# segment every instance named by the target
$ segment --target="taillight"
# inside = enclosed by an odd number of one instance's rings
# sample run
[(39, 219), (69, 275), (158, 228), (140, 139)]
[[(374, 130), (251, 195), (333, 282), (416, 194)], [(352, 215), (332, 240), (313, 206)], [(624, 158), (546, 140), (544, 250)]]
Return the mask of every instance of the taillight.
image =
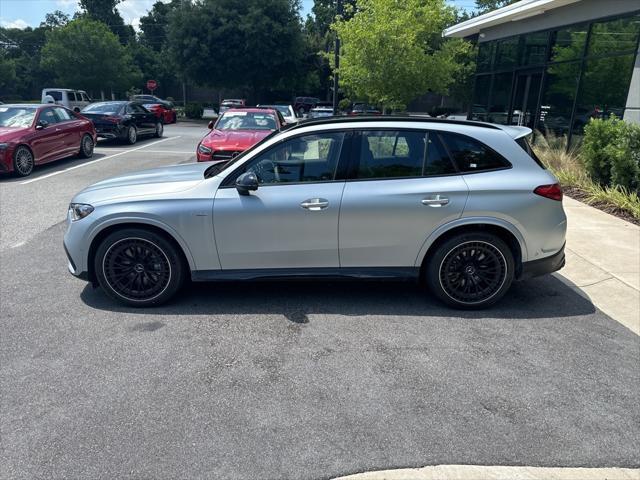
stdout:
[(534, 189), (534, 193), (543, 197), (558, 201), (562, 201), (563, 195), (562, 190), (560, 184), (556, 183), (557, 184), (543, 185), (539, 186)]
[(114, 123), (119, 123), (121, 119), (120, 117), (114, 116), (105, 116), (107, 117), (103, 117), (103, 120)]

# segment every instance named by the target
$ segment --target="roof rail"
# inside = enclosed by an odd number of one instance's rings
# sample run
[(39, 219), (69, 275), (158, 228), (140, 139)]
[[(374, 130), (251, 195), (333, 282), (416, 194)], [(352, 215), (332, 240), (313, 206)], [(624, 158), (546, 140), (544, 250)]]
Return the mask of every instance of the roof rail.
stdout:
[(425, 123), (423, 122), (473, 126), (497, 130), (501, 128), (492, 124), (482, 122), (465, 120), (455, 120), (435, 118), (424, 115), (395, 115), (385, 116), (376, 115), (368, 116), (364, 115), (362, 116), (338, 116), (315, 119), (307, 119), (301, 120), (295, 124), (286, 129), (289, 130), (301, 128), (305, 126), (328, 125), (339, 123), (366, 122), (383, 122), (387, 121), (396, 122), (416, 122)]

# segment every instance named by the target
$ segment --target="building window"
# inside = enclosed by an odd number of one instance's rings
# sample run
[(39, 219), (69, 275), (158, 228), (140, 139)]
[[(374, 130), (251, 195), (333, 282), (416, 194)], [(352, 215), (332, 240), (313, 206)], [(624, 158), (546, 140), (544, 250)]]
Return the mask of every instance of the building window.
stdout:
[(495, 49), (496, 42), (486, 42), (479, 44), (478, 48), (477, 67), (478, 73), (490, 71), (492, 66), (493, 57)]
[(611, 21), (594, 23), (592, 27), (588, 50), (587, 54), (591, 56), (602, 55), (608, 55), (618, 52), (634, 52), (637, 44), (638, 36), (640, 29), (640, 16), (635, 16)]
[(551, 65), (548, 67), (545, 88), (543, 93), (538, 124), (538, 129), (551, 132), (557, 135), (565, 135), (568, 131), (574, 101), (576, 93), (581, 63), (579, 62), (566, 63)]
[[(583, 73), (581, 86), (574, 117), (572, 132), (572, 139), (580, 140), (585, 126), (591, 118), (608, 118), (612, 113), (618, 117), (623, 118), (635, 57), (632, 53), (628, 55), (615, 56), (587, 61)], [(610, 74), (615, 71), (615, 75)]]
[(546, 54), (549, 36), (548, 32), (538, 32), (536, 33), (522, 35), (519, 65), (524, 66), (543, 64), (546, 60)]
[(499, 124), (508, 124), (508, 111), (511, 95), (511, 90), (513, 78), (513, 72), (497, 74), (494, 77), (492, 93), (490, 98), (491, 106), (490, 105), (487, 121)]
[(517, 64), (518, 55), (519, 37), (514, 37), (498, 41), (497, 48), (495, 65), (496, 69), (501, 69), (513, 67)]
[(588, 23), (557, 30), (552, 33), (552, 44), (551, 57), (550, 61), (555, 62), (574, 60), (581, 58), (584, 53), (584, 49), (588, 31)]
[(474, 92), (474, 102), (472, 106), (470, 119), (474, 120), (487, 121), (488, 105), (489, 95), (491, 84), (491, 75), (481, 75), (476, 77)]

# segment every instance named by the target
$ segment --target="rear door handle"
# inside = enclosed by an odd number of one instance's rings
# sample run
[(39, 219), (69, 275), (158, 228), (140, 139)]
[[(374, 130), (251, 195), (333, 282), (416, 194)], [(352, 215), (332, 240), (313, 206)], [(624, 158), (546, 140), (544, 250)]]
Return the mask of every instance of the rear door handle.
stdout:
[(328, 200), (321, 198), (313, 198), (303, 201), (300, 205), (302, 208), (313, 211), (318, 211), (327, 208), (329, 204)]
[(424, 205), (434, 207), (440, 207), (445, 206), (449, 203), (449, 199), (439, 194), (433, 195), (423, 198), (421, 202)]

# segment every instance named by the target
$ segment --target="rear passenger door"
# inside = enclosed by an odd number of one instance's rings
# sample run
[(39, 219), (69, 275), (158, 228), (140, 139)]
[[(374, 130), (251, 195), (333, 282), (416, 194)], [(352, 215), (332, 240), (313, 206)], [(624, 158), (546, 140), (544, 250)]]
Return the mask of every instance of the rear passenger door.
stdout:
[(424, 130), (365, 130), (356, 135), (347, 182), (344, 190), (339, 222), (339, 247), (341, 267), (413, 267), (420, 249), (426, 239), (437, 227), (461, 216), (468, 194), (466, 183), (457, 172), (437, 132), (428, 132)]
[(80, 146), (80, 139), (81, 133), (79, 127), (80, 120), (73, 115), (70, 111), (62, 107), (53, 107), (54, 110), (58, 119), (56, 126), (61, 135), (62, 144), (60, 154), (64, 153), (65, 155), (79, 152)]

